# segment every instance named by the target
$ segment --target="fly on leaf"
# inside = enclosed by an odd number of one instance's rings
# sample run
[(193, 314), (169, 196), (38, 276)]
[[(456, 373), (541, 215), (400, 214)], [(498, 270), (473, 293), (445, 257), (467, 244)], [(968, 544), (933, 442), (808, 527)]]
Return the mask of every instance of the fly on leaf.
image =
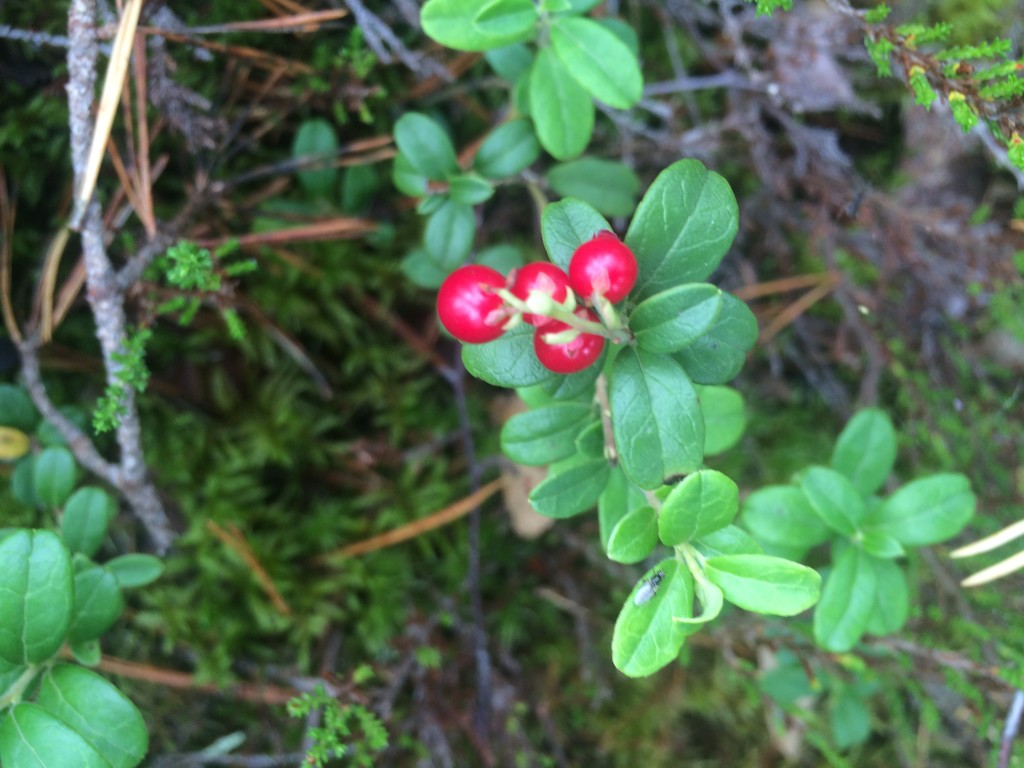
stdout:
[(665, 576), (664, 571), (659, 570), (648, 579), (643, 580), (633, 599), (635, 605), (642, 605), (650, 601), (656, 594), (659, 587)]

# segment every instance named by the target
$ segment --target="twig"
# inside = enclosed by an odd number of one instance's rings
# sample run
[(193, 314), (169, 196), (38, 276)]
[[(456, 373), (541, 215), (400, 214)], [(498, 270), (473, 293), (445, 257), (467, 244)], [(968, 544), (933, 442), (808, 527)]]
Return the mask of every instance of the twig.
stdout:
[(433, 75), (449, 81), (451, 77), (444, 67), (429, 57), (411, 52), (401, 41), (391, 28), (375, 14), (367, 9), (360, 0), (345, 0), (345, 3), (351, 11), (359, 27), (363, 32), (366, 43), (383, 64), (392, 64), (396, 57), (411, 71), (420, 76)]
[(281, 755), (222, 755), (214, 756), (199, 752), (173, 755), (167, 755), (156, 758), (153, 764), (153, 768), (193, 768), (197, 766), (227, 766), (237, 768), (274, 768), (299, 765), (303, 764), (306, 757), (305, 753), (296, 753)]
[(1009, 768), (1013, 742), (1018, 734), (1024, 709), (1024, 690), (1018, 689), (1014, 696), (1002, 735), (998, 768)]
[(278, 612), (285, 616), (291, 616), (293, 612), (262, 565), (243, 534), (233, 523), (226, 529), (212, 520), (207, 520), (206, 527), (226, 546), (237, 554), (251, 571)]

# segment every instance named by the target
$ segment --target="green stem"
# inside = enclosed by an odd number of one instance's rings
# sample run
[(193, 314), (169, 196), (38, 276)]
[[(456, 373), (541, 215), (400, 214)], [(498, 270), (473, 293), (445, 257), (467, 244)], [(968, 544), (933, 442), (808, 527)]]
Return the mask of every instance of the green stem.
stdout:
[(39, 665), (29, 665), (13, 683), (7, 688), (7, 692), (0, 697), (0, 711), (21, 701), (25, 691), (43, 668), (49, 665), (50, 661), (45, 664)]

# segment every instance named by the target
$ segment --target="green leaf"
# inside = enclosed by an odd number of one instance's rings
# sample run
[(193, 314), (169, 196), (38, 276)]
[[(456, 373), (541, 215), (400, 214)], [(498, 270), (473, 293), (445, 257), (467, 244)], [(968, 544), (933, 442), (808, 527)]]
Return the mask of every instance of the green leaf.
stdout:
[(706, 558), (725, 555), (763, 554), (763, 548), (747, 532), (734, 525), (730, 525), (705, 535), (696, 540), (694, 544), (698, 551)]
[(367, 164), (348, 166), (342, 172), (342, 188), (339, 202), (344, 212), (357, 215), (366, 212), (375, 198), (380, 188), (381, 182), (378, 169), (375, 165)]
[(650, 490), (661, 486), (666, 479), (693, 471), (701, 465), (703, 459), (704, 425), (696, 392), (682, 368), (672, 358), (627, 348), (619, 353), (612, 365), (609, 389), (613, 429), (617, 451), (623, 467), (630, 479), (642, 488)]
[(639, 275), (634, 294), (640, 300), (681, 284), (706, 280), (716, 268), (732, 243), (738, 228), (738, 207), (731, 188), (721, 176), (708, 170), (697, 160), (687, 159), (676, 162), (661, 172), (643, 197), (631, 222), (625, 241), (638, 259)]
[(116, 514), (117, 506), (115, 500), (103, 489), (86, 486), (75, 491), (65, 504), (61, 525), (61, 536), (71, 553), (79, 552), (91, 558), (99, 549), (106, 536), (108, 527)]
[(589, 458), (605, 458), (605, 442), (603, 425), (596, 416), (580, 431), (575, 440), (576, 451), (580, 455)]
[(835, 652), (844, 652), (850, 650), (865, 632), (876, 602), (876, 588), (877, 578), (872, 557), (858, 547), (845, 546), (835, 559), (833, 567), (825, 583), (814, 617), (814, 634), (816, 643), (824, 649)]
[(674, 616), (673, 621), (685, 624), (705, 624), (717, 618), (724, 606), (724, 594), (721, 588), (710, 582), (694, 581), (695, 597), (701, 603), (701, 614), (692, 617)]
[(68, 551), (56, 534), (48, 531), (32, 531), (21, 529), (0, 540), (0, 584), (3, 588), (0, 598), (0, 658), (12, 665), (36, 664), (47, 660), (57, 652), (64, 641), (71, 618), (73, 595), (71, 562)]
[(905, 546), (917, 547), (935, 544), (950, 538), (958, 534), (974, 514), (976, 501), (967, 478), (960, 474), (940, 474), (915, 480), (899, 489), (874, 511), (868, 520), (867, 527), (889, 535)]
[(617, 35), (593, 20), (577, 17), (562, 17), (554, 20), (549, 29), (553, 52), (572, 75), (592, 97), (614, 108), (628, 109), (641, 99), (643, 88), (643, 79), (637, 59), (627, 45), (621, 41)]
[(473, 209), (469, 206), (458, 203), (453, 200), (448, 200), (436, 211), (428, 219), (424, 234), (424, 246), (436, 263), (450, 270), (462, 264), (466, 259), (471, 251), (476, 231), (476, 222)]
[(619, 520), (609, 536), (606, 549), (609, 559), (621, 563), (630, 564), (637, 563), (645, 559), (652, 553), (658, 542), (658, 514), (652, 507), (646, 506), (631, 511)]
[(424, 32), (434, 40), (449, 48), (467, 51), (484, 51), (527, 40), (533, 37), (538, 16), (533, 0), (428, 0), (421, 10), (421, 22)]
[(507, 46), (488, 50), (484, 55), (485, 59), (499, 76), (510, 83), (515, 83), (525, 73), (529, 70), (533, 60), (533, 55), (530, 49), (523, 43), (514, 43)]
[(633, 170), (621, 163), (592, 157), (582, 157), (553, 167), (547, 174), (549, 185), (562, 197), (575, 197), (592, 205), (603, 214), (609, 216), (627, 216), (632, 213), (636, 203), (640, 182)]
[(425, 197), (428, 193), (429, 178), (418, 172), (404, 155), (398, 154), (394, 160), (392, 170), (392, 180), (396, 188), (402, 193), (411, 197)]
[(803, 565), (782, 558), (756, 554), (723, 556), (710, 558), (705, 561), (705, 573), (709, 581), (721, 588), (726, 600), (746, 610), (763, 614), (790, 616), (798, 614), (814, 605), (819, 599), (821, 592), (821, 577), (816, 571)]
[(745, 404), (742, 396), (737, 390), (723, 386), (697, 386), (697, 391), (705, 426), (705, 439), (704, 450), (705, 456), (717, 455), (726, 451), (738, 443), (744, 432), (746, 423)]
[(141, 762), (148, 750), (148, 736), (142, 716), (136, 707), (120, 690), (96, 673), (78, 666), (60, 664), (44, 676), (36, 703), (78, 733), (99, 753), (104, 757), (112, 768), (131, 768)]
[(110, 763), (91, 746), (82, 735), (38, 705), (31, 702), (20, 702), (0, 716), (0, 764), (14, 768), (65, 768), (70, 765), (76, 768), (111, 768)]
[(453, 202), (467, 206), (473, 206), (484, 202), (492, 197), (494, 193), (494, 186), (488, 181), (475, 174), (462, 174), (449, 178), (449, 193)]
[(524, 260), (521, 251), (515, 246), (508, 244), (497, 244), (481, 250), (477, 255), (475, 263), (493, 268), (506, 277), (514, 269), (524, 265)]
[(459, 171), (455, 150), (447, 133), (439, 123), (426, 115), (415, 112), (407, 112), (394, 125), (394, 138), (399, 151), (414, 171), (432, 180), (442, 180)]
[(632, 54), (634, 58), (638, 60), (640, 56), (639, 43), (639, 38), (635, 29), (629, 24), (620, 18), (610, 17), (605, 17), (594, 20), (617, 37), (623, 42)]
[(74, 574), (74, 608), (71, 625), (68, 631), (69, 639), (76, 644), (98, 638), (110, 628), (122, 613), (124, 608), (123, 597), (116, 578), (103, 567), (90, 563)]
[(780, 651), (777, 655), (779, 665), (765, 672), (761, 677), (759, 684), (761, 690), (781, 706), (785, 708), (795, 706), (800, 698), (813, 695), (816, 691), (812, 687), (806, 671), (800, 662), (790, 651)]
[(609, 538), (617, 523), (630, 512), (634, 510), (647, 505), (647, 500), (641, 491), (629, 481), (622, 469), (617, 465), (611, 468), (608, 482), (598, 501), (599, 528), (602, 547), (607, 551)]
[(11, 477), (11, 492), (16, 500), (29, 507), (39, 507), (40, 503), (36, 496), (34, 488), (34, 475), (37, 456), (30, 453), (17, 462)]
[(496, 180), (515, 176), (535, 162), (540, 153), (540, 147), (529, 119), (522, 118), (513, 120), (497, 127), (481, 145), (475, 156), (473, 166), (483, 176)]
[(570, 517), (587, 511), (595, 506), (608, 481), (610, 469), (607, 461), (602, 458), (570, 463), (567, 467), (553, 466), (548, 476), (530, 492), (529, 499), (533, 507), (539, 514), (556, 519)]
[(909, 614), (910, 600), (909, 590), (906, 578), (901, 568), (891, 559), (884, 560), (874, 559), (871, 562), (876, 574), (876, 583), (875, 602), (866, 629), (868, 633), (877, 636), (889, 635), (900, 631), (906, 623)]
[(482, 344), (463, 344), (462, 356), (465, 367), (470, 374), (493, 385), (510, 388), (528, 386), (551, 379), (555, 376), (538, 361), (533, 346), (533, 326), (524, 325), (507, 332), (495, 341)]
[(665, 574), (654, 597), (638, 606), (634, 599), (644, 580), (638, 583), (622, 608), (615, 624), (612, 642), (612, 659), (616, 667), (628, 677), (647, 677), (676, 659), (687, 637), (700, 627), (673, 620), (673, 617), (692, 618), (693, 604), (693, 579), (685, 564), (674, 559), (665, 559), (646, 573), (645, 580), (660, 572)]
[(807, 469), (801, 477), (800, 486), (814, 512), (833, 530), (846, 536), (855, 536), (867, 512), (863, 497), (847, 478), (834, 470), (825, 467), (815, 466)]
[(431, 254), (422, 248), (417, 248), (406, 255), (401, 262), (401, 270), (413, 284), (423, 288), (437, 289), (443, 282), (451, 270), (438, 263)]
[(74, 459), (69, 450), (59, 446), (46, 449), (36, 456), (33, 477), (35, 494), (39, 501), (48, 507), (57, 508), (64, 504), (73, 489), (76, 479), (76, 467)]
[(845, 750), (860, 744), (867, 740), (871, 733), (870, 712), (864, 699), (853, 687), (846, 686), (830, 697), (829, 708), (829, 722), (835, 744), (838, 749)]
[(541, 145), (558, 160), (568, 160), (582, 153), (590, 139), (594, 124), (595, 108), (589, 95), (578, 83), (566, 67), (549, 48), (542, 48), (538, 52), (531, 70), (528, 89), (530, 112)]
[(597, 210), (588, 204), (579, 200), (568, 198), (544, 207), (541, 219), (541, 229), (543, 242), (551, 261), (563, 270), (567, 270), (572, 256), (580, 245), (591, 240), (601, 231), (612, 231), (612, 227)]
[(897, 449), (896, 434), (891, 421), (885, 412), (876, 408), (868, 408), (858, 412), (845, 427), (836, 442), (831, 459), (831, 466), (846, 476), (862, 494), (871, 494), (880, 489), (894, 467)]
[(110, 560), (104, 564), (105, 569), (113, 575), (121, 588), (135, 588), (145, 586), (157, 580), (162, 574), (164, 570), (164, 565), (160, 558), (147, 554), (133, 553), (120, 556)]
[(88, 667), (97, 667), (102, 658), (102, 653), (99, 639), (77, 643), (69, 643), (69, 647), (73, 657), (78, 663)]
[(566, 403), (539, 408), (514, 415), (506, 422), (501, 431), (501, 447), (506, 456), (517, 463), (534, 466), (544, 466), (576, 454), (575, 438), (591, 414), (593, 409), (588, 405), (579, 403)]
[(690, 475), (673, 487), (662, 506), (659, 524), (659, 532), (662, 542), (669, 546), (674, 546), (730, 525), (738, 512), (738, 487), (729, 477), (715, 470), (703, 469)]
[(746, 360), (746, 356), (757, 341), (758, 331), (756, 319), (746, 304), (728, 293), (722, 292), (722, 309), (710, 330), (687, 347), (674, 354), (693, 381), (702, 384), (723, 384), (729, 382), (738, 374)]
[(26, 433), (32, 433), (38, 424), (40, 417), (26, 391), (19, 387), (3, 382), (0, 386), (0, 426), (4, 426), (14, 428)]
[(757, 539), (774, 549), (779, 547), (781, 551), (793, 551), (799, 556), (811, 548), (828, 540), (831, 536), (831, 530), (814, 511), (804, 493), (799, 488), (788, 486), (767, 486), (751, 493), (744, 502), (741, 513), (742, 523)]
[(568, 0), (571, 7), (571, 13), (578, 14), (583, 14), (591, 10), (605, 1), (603, 0)]
[(874, 530), (864, 530), (858, 543), (867, 553), (877, 558), (884, 559), (898, 558), (905, 554), (905, 550), (898, 540), (884, 533)]
[(711, 329), (722, 309), (722, 291), (710, 284), (687, 284), (656, 294), (643, 301), (634, 309), (629, 318), (629, 327), (635, 336), (638, 347), (652, 352), (671, 353), (687, 347)]
[(294, 159), (307, 158), (321, 158), (320, 167), (297, 171), (298, 180), (308, 194), (323, 197), (331, 195), (337, 183), (338, 169), (334, 167), (324, 167), (337, 156), (339, 145), (335, 131), (332, 125), (324, 119), (317, 118), (306, 120), (301, 124), (293, 142), (292, 155)]

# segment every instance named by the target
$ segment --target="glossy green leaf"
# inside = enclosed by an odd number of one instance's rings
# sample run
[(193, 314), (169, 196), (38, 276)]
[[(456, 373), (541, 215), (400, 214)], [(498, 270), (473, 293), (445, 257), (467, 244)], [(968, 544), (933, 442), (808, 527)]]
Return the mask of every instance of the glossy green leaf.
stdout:
[(304, 120), (297, 131), (292, 148), (293, 159), (316, 160), (316, 167), (298, 171), (298, 180), (308, 194), (324, 197), (332, 194), (336, 186), (339, 173), (338, 168), (328, 166), (338, 153), (339, 144), (334, 128), (328, 121), (321, 118)]
[(883, 636), (899, 632), (904, 626), (909, 615), (910, 603), (910, 595), (907, 580), (901, 568), (891, 559), (882, 560), (874, 559), (872, 565), (876, 574), (876, 583), (875, 602), (866, 629), (867, 633), (877, 636)]
[(594, 124), (595, 108), (590, 96), (550, 48), (542, 48), (538, 52), (531, 70), (529, 85), (530, 112), (540, 144), (557, 160), (568, 160), (579, 155), (589, 143)]
[(647, 505), (647, 501), (642, 491), (630, 482), (619, 465), (611, 468), (609, 478), (605, 488), (598, 500), (599, 529), (602, 546), (607, 552), (608, 541), (612, 531), (621, 519), (634, 510)]
[(530, 492), (529, 499), (533, 507), (539, 514), (556, 519), (570, 517), (587, 511), (595, 506), (607, 483), (610, 469), (607, 461), (603, 458), (572, 463), (565, 467), (553, 466), (548, 476)]
[(537, 8), (531, 0), (428, 0), (421, 10), (421, 22), (424, 32), (434, 40), (449, 48), (467, 51), (484, 51), (527, 40), (533, 37), (538, 16)]
[(704, 450), (705, 456), (712, 456), (725, 452), (737, 444), (745, 431), (746, 423), (746, 415), (743, 397), (737, 390), (724, 386), (696, 386), (698, 397), (705, 424), (705, 439)]
[(484, 55), (486, 60), (498, 75), (510, 83), (515, 83), (525, 73), (529, 70), (533, 60), (533, 53), (524, 43), (514, 43), (509, 45), (488, 50)]
[(704, 425), (695, 389), (681, 367), (669, 357), (626, 348), (621, 351), (613, 362), (609, 385), (609, 394), (615, 443), (622, 466), (632, 481), (642, 488), (650, 490), (659, 487), (666, 479), (693, 471), (701, 465), (703, 459)]
[(859, 529), (867, 511), (863, 497), (845, 476), (834, 470), (824, 467), (817, 466), (806, 469), (800, 480), (800, 486), (812, 509), (825, 523), (830, 529), (846, 536), (853, 536)]
[(814, 511), (804, 493), (799, 488), (788, 486), (769, 486), (756, 490), (745, 499), (741, 512), (741, 519), (745, 528), (773, 551), (793, 551), (799, 556), (811, 548), (828, 540), (831, 536), (831, 530)]
[(863, 530), (860, 536), (859, 545), (869, 554), (877, 558), (888, 559), (901, 557), (905, 554), (905, 550), (898, 540), (889, 535), (876, 530)]
[(829, 698), (829, 724), (836, 747), (841, 750), (847, 750), (866, 741), (871, 732), (870, 710), (864, 698), (852, 686), (844, 686)]
[(439, 264), (451, 270), (463, 263), (471, 251), (476, 231), (476, 221), (474, 212), (470, 206), (458, 203), (453, 200), (448, 200), (428, 218), (424, 233), (424, 246), (433, 259)]
[(104, 568), (114, 576), (120, 588), (136, 588), (145, 586), (157, 580), (162, 574), (164, 570), (164, 565), (161, 559), (152, 555), (140, 553), (132, 553), (119, 556), (108, 561), (104, 564)]
[(690, 618), (693, 614), (693, 579), (685, 564), (674, 559), (665, 559), (647, 572), (644, 578), (649, 580), (655, 573), (662, 572), (664, 576), (659, 588), (652, 598), (638, 605), (635, 598), (643, 583), (639, 581), (621, 610), (614, 627), (612, 643), (612, 659), (616, 667), (627, 676), (636, 678), (648, 676), (676, 660), (687, 636), (695, 632), (700, 627), (673, 620), (673, 617)]
[(415, 285), (424, 288), (436, 289), (441, 285), (451, 270), (440, 263), (428, 252), (422, 248), (417, 248), (406, 255), (401, 262), (401, 268), (406, 277)]
[(541, 220), (541, 229), (544, 245), (552, 263), (567, 271), (572, 256), (580, 245), (591, 240), (601, 231), (612, 231), (612, 227), (598, 211), (584, 201), (568, 198), (558, 202), (549, 204), (543, 210)]
[(621, 18), (609, 17), (604, 17), (594, 20), (617, 37), (629, 50), (636, 59), (639, 60), (640, 54), (639, 38), (635, 29), (628, 23)]
[(673, 487), (662, 506), (659, 523), (659, 532), (662, 542), (669, 546), (674, 546), (730, 525), (738, 512), (738, 487), (729, 477), (715, 470), (705, 469), (689, 475)]
[(571, 7), (571, 12), (575, 14), (581, 14), (585, 13), (601, 4), (605, 0), (569, 0), (569, 4)]
[(394, 125), (394, 138), (399, 151), (414, 171), (432, 180), (442, 180), (459, 171), (455, 150), (446, 131), (438, 122), (424, 114), (413, 112), (406, 112)]
[(94, 667), (98, 666), (102, 658), (102, 653), (100, 643), (97, 639), (76, 643), (69, 643), (69, 647), (73, 657), (78, 663), (88, 667)]
[(622, 163), (593, 157), (582, 157), (553, 167), (547, 174), (548, 183), (560, 197), (572, 197), (585, 201), (605, 216), (628, 216), (633, 212), (639, 190), (640, 182), (634, 171)]
[(71, 493), (76, 481), (76, 467), (74, 459), (70, 451), (63, 447), (56, 446), (44, 450), (36, 456), (33, 477), (35, 495), (42, 504), (54, 508), (62, 506)]
[(428, 193), (429, 178), (418, 172), (404, 155), (399, 154), (395, 157), (392, 167), (392, 180), (396, 188), (402, 193), (411, 197), (425, 197)]
[(495, 386), (508, 387), (530, 386), (551, 379), (555, 374), (543, 367), (536, 357), (533, 346), (533, 326), (524, 325), (507, 332), (497, 340), (482, 344), (464, 344), (462, 350), (462, 356), (466, 369), (470, 374)]
[(61, 523), (61, 536), (70, 551), (91, 557), (98, 551), (106, 536), (108, 527), (116, 514), (117, 506), (112, 496), (101, 488), (86, 486), (76, 490), (66, 502)]
[(626, 44), (610, 30), (593, 20), (579, 17), (564, 17), (553, 20), (549, 29), (550, 39), (554, 53), (572, 75), (592, 97), (614, 108), (629, 109), (640, 99), (643, 89), (643, 78), (637, 58)]
[(578, 403), (565, 403), (535, 409), (514, 415), (506, 422), (501, 431), (501, 447), (506, 456), (517, 463), (535, 466), (544, 466), (576, 454), (575, 438), (593, 411), (589, 405)]
[(701, 612), (697, 615), (691, 617), (679, 616), (673, 616), (673, 621), (685, 624), (704, 624), (712, 621), (719, 616), (724, 606), (724, 594), (721, 588), (708, 581), (701, 582), (695, 580), (694, 585), (695, 596), (701, 607)]
[(475, 174), (462, 174), (449, 178), (449, 194), (453, 202), (467, 206), (473, 206), (484, 202), (492, 197), (494, 193), (494, 187), (491, 182)]
[(847, 546), (840, 550), (834, 561), (833, 567), (825, 583), (814, 617), (814, 634), (816, 643), (824, 649), (835, 652), (849, 651), (859, 640), (866, 630), (876, 603), (877, 579), (872, 557), (856, 546)]
[(148, 749), (148, 736), (142, 716), (133, 703), (116, 687), (96, 673), (78, 666), (63, 664), (55, 667), (43, 677), (36, 703), (78, 733), (99, 753), (103, 756), (112, 768), (131, 768), (141, 762)]
[(871, 529), (887, 534), (906, 546), (916, 547), (932, 545), (947, 540), (960, 532), (974, 514), (976, 501), (967, 478), (960, 474), (940, 474), (915, 480), (899, 489), (872, 513), (867, 525)]
[(380, 175), (377, 166), (368, 163), (350, 166), (342, 170), (342, 185), (340, 199), (341, 208), (344, 212), (356, 215), (367, 213), (378, 193), (381, 185)]
[(71, 727), (34, 702), (22, 702), (15, 705), (5, 713), (0, 714), (0, 764), (8, 768), (111, 768), (111, 764), (89, 744), (85, 738)]
[(831, 466), (846, 476), (862, 494), (871, 494), (881, 488), (894, 466), (897, 450), (896, 433), (891, 421), (885, 412), (875, 408), (868, 408), (858, 412), (845, 427), (836, 442), (831, 459)]
[(575, 440), (576, 451), (581, 456), (589, 458), (600, 458), (605, 457), (605, 442), (603, 425), (596, 416), (580, 431)]
[(750, 554), (746, 555), (730, 555), (710, 558), (705, 561), (705, 574), (710, 581), (722, 589), (726, 600), (746, 610), (758, 613), (785, 616), (795, 615), (813, 606), (819, 599), (821, 592), (821, 577), (817, 572), (806, 566), (781, 558), (765, 555)]
[(39, 422), (40, 417), (33, 404), (31, 399), (25, 390), (12, 384), (0, 383), (0, 426), (11, 427), (26, 433), (30, 433), (34, 431)]
[(10, 485), (12, 494), (17, 501), (30, 507), (39, 507), (40, 503), (35, 493), (35, 483), (34, 476), (37, 456), (30, 453), (16, 463), (11, 478)]
[(12, 665), (36, 664), (47, 660), (58, 651), (64, 640), (71, 619), (73, 595), (71, 562), (68, 551), (56, 534), (48, 531), (33, 531), (21, 529), (0, 539), (0, 658)]
[(124, 606), (123, 597), (116, 578), (103, 567), (91, 563), (74, 574), (74, 606), (71, 624), (68, 631), (69, 639), (76, 644), (98, 638), (110, 628), (123, 612)]
[(732, 380), (740, 371), (746, 360), (747, 353), (752, 349), (758, 338), (758, 330), (756, 318), (746, 304), (728, 293), (723, 293), (721, 311), (710, 330), (674, 355), (694, 382), (701, 384), (725, 384)]
[(693, 543), (697, 550), (706, 558), (725, 555), (762, 554), (763, 550), (760, 544), (745, 531), (733, 524), (700, 537)]
[(491, 179), (502, 179), (515, 176), (535, 162), (540, 153), (540, 147), (531, 122), (526, 118), (512, 120), (497, 127), (481, 145), (474, 159), (474, 167), (480, 174)]
[(658, 514), (652, 507), (644, 506), (630, 512), (620, 519), (609, 535), (606, 549), (608, 558), (614, 561), (627, 564), (637, 563), (647, 558), (658, 544)]
[(695, 159), (679, 160), (661, 172), (643, 197), (632, 220), (625, 241), (638, 258), (639, 275), (634, 294), (638, 299), (643, 299), (682, 284), (706, 280), (716, 268), (732, 243), (738, 228), (738, 207), (731, 189), (725, 180)]
[(710, 331), (722, 308), (722, 291), (716, 287), (708, 284), (687, 284), (659, 293), (641, 302), (629, 316), (629, 326), (634, 334), (638, 347), (652, 352), (671, 353), (685, 348)]

